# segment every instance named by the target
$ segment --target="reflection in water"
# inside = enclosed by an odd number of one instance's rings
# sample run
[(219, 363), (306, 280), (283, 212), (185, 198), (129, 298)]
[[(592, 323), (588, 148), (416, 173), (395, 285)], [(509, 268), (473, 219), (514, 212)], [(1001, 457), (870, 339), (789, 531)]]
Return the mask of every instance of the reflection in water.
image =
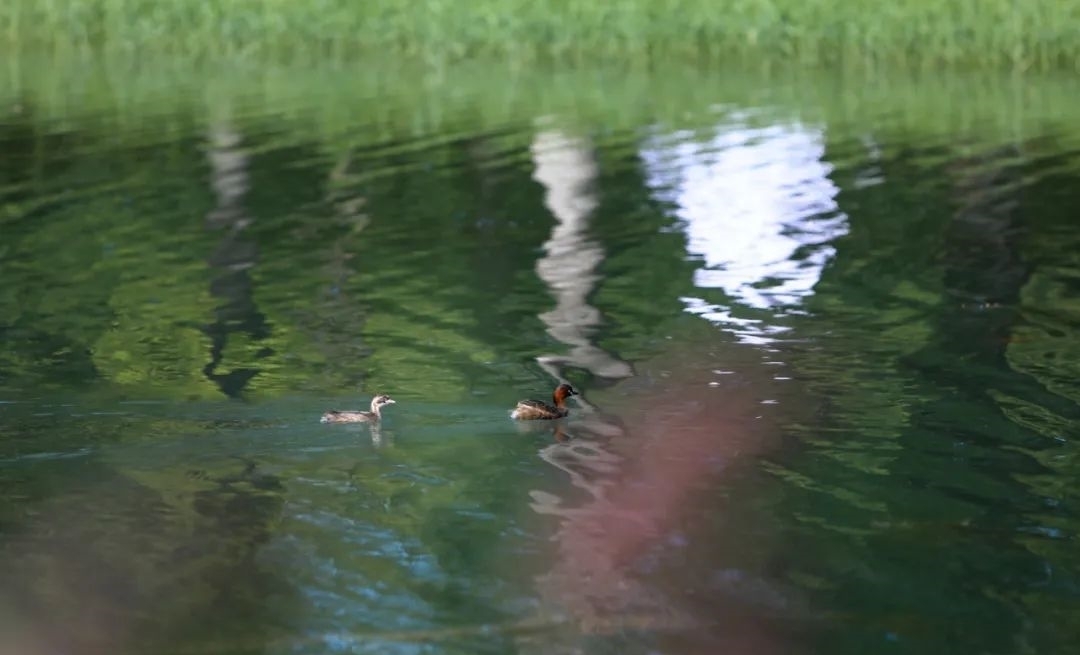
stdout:
[(535, 138), (531, 147), (535, 166), (534, 178), (546, 188), (545, 202), (557, 221), (550, 238), (544, 245), (544, 255), (537, 263), (537, 275), (547, 284), (557, 303), (554, 309), (540, 315), (552, 337), (572, 348), (566, 355), (543, 355), (537, 359), (544, 368), (561, 382), (566, 381), (559, 372), (560, 368), (568, 366), (586, 370), (598, 377), (613, 380), (632, 376), (632, 369), (628, 364), (593, 344), (590, 337), (602, 323), (602, 317), (598, 309), (588, 304), (588, 295), (594, 291), (599, 277), (594, 271), (604, 258), (603, 249), (594, 241), (587, 238), (588, 218), (596, 203), (590, 187), (596, 175), (595, 165), (585, 143), (555, 131), (540, 131)]
[[(249, 272), (257, 257), (257, 245), (243, 234), (252, 221), (243, 207), (242, 200), (249, 188), (247, 168), (249, 159), (241, 146), (241, 137), (226, 120), (213, 123), (209, 139), (209, 156), (213, 187), (218, 200), (217, 205), (205, 218), (207, 229), (227, 231), (209, 260), (209, 265), (218, 272), (211, 283), (211, 295), (220, 301), (214, 312), (215, 321), (202, 329), (211, 340), (211, 359), (203, 369), (204, 374), (215, 383), (226, 396), (233, 398), (239, 397), (247, 384), (260, 371), (249, 367), (236, 368), (226, 373), (218, 373), (231, 333), (245, 332), (256, 340), (269, 337), (270, 329), (265, 317), (257, 308), (253, 295), (253, 284)], [(273, 354), (268, 347), (256, 353), (259, 358)]]
[[(588, 217), (596, 205), (591, 188), (597, 171), (585, 143), (554, 131), (540, 131), (534, 139), (532, 150), (535, 166), (534, 178), (546, 187), (545, 202), (557, 221), (550, 238), (544, 245), (544, 255), (537, 263), (537, 275), (546, 282), (557, 302), (555, 309), (540, 315), (552, 337), (572, 347), (566, 355), (545, 355), (537, 358), (541, 366), (560, 382), (566, 382), (563, 367), (583, 368), (599, 378), (614, 380), (633, 375), (629, 365), (591, 343), (591, 336), (602, 321), (600, 311), (586, 302), (599, 279), (594, 271), (603, 259), (603, 248), (587, 237)], [(559, 516), (563, 521), (555, 537), (560, 545), (560, 554), (552, 570), (537, 580), (539, 590), (549, 603), (569, 613), (586, 632), (605, 631), (598, 619), (612, 609), (621, 615), (627, 604), (620, 603), (618, 609), (597, 606), (593, 587), (581, 588), (581, 582), (603, 580), (622, 588), (621, 597), (629, 603), (647, 593), (629, 582), (601, 542), (581, 552), (577, 540), (565, 538), (576, 533), (575, 524), (592, 524), (598, 517), (611, 516), (615, 509), (603, 503), (604, 479), (617, 470), (621, 458), (607, 451), (599, 441), (568, 441), (563, 421), (557, 421), (552, 429), (555, 442), (540, 451), (540, 457), (569, 476), (570, 483), (589, 494), (589, 500), (580, 508), (565, 508), (560, 497), (537, 490), (531, 491), (533, 510), (540, 514)], [(611, 434), (620, 434), (620, 427), (607, 423), (580, 395), (576, 397), (589, 426)], [(550, 653), (550, 643), (543, 646)], [(605, 598), (601, 606), (613, 599)]]
[[(559, 517), (560, 522), (553, 537), (558, 549), (552, 569), (536, 578), (537, 589), (543, 598), (586, 635), (616, 636), (639, 631), (686, 631), (698, 627), (695, 619), (680, 610), (670, 597), (650, 580), (634, 574), (634, 561), (641, 552), (629, 553), (623, 549), (626, 535), (637, 535), (630, 539), (651, 542), (658, 536), (655, 517), (637, 507), (608, 499), (608, 490), (615, 487), (620, 471), (629, 466), (629, 462), (604, 444), (602, 437), (556, 442), (542, 449), (540, 455), (544, 461), (566, 474), (573, 487), (588, 494), (584, 501), (572, 503), (555, 494), (540, 490), (530, 491), (530, 507), (540, 515)], [(566, 635), (565, 651), (546, 640), (538, 653), (580, 652), (571, 635)]]
[[(82, 459), (45, 462), (36, 473), (51, 483), (45, 495), (34, 499), (23, 519), (4, 528), (0, 550), (0, 654), (23, 655), (171, 652), (180, 637), (191, 652), (211, 652), (222, 643), (245, 643), (260, 652), (265, 591), (274, 585), (274, 575), (258, 566), (256, 556), (272, 532), (282, 508), (282, 482), (246, 457), (212, 462), (209, 468), (166, 467), (143, 459), (135, 468), (112, 466), (99, 454)], [(138, 449), (121, 446), (109, 450), (122, 460)]]
[(370, 436), (373, 446), (377, 448), (392, 445), (391, 433), (387, 432), (385, 436), (379, 423), (371, 423), (369, 426), (369, 430)]
[[(608, 489), (618, 487), (621, 476), (640, 464), (641, 450), (633, 450), (632, 460), (616, 452), (611, 438), (628, 438), (624, 427), (583, 402), (584, 412), (572, 412), (569, 421), (557, 421), (552, 428), (554, 442), (541, 449), (539, 457), (565, 474), (574, 489), (585, 493), (585, 501), (571, 501), (548, 491), (532, 490), (530, 507), (537, 513), (561, 519), (554, 538), (559, 553), (551, 569), (536, 579), (538, 590), (551, 607), (556, 607), (586, 634), (613, 636), (629, 631), (688, 630), (697, 622), (677, 609), (672, 599), (652, 582), (634, 575), (629, 550), (636, 553), (658, 536), (658, 527), (665, 519), (630, 499), (609, 500)], [(540, 316), (552, 336), (572, 347), (564, 356), (547, 355), (537, 358), (544, 369), (563, 382), (562, 367), (582, 368), (600, 379), (617, 380), (634, 375), (629, 365), (591, 343), (591, 336), (602, 321), (600, 311), (586, 303), (599, 278), (594, 271), (603, 258), (603, 249), (587, 237), (587, 218), (596, 204), (590, 189), (597, 171), (583, 142), (547, 130), (536, 135), (532, 148), (536, 169), (534, 177), (547, 188), (546, 201), (557, 222), (536, 269), (557, 299), (557, 308)], [(541, 652), (577, 652), (580, 646), (571, 640), (560, 647), (548, 640), (536, 645)]]
[[(652, 557), (671, 556), (670, 543), (686, 542), (681, 519), (705, 481), (734, 460), (766, 449), (769, 442), (740, 423), (741, 417), (757, 403), (731, 390), (720, 399), (709, 386), (691, 380), (711, 373), (711, 367), (681, 361), (678, 374), (650, 392), (650, 403), (626, 408), (625, 418), (634, 431), (594, 429), (606, 424), (570, 414), (571, 441), (561, 441), (562, 431), (555, 429), (556, 441), (540, 450), (541, 459), (565, 474), (575, 491), (585, 492), (584, 501), (571, 501), (551, 491), (531, 491), (532, 510), (561, 519), (555, 535), (559, 555), (551, 569), (536, 580), (542, 596), (569, 616), (586, 634), (613, 635), (643, 630), (655, 634), (695, 635), (702, 643), (681, 646), (681, 652), (711, 652), (719, 644), (739, 645), (746, 652), (772, 652), (778, 645), (753, 622), (715, 614), (723, 602), (694, 603), (673, 589), (679, 584), (663, 575), (641, 573)], [(687, 179), (669, 185), (678, 189), (674, 199), (687, 209), (684, 218), (692, 252), (705, 257), (707, 266), (696, 275), (697, 287), (719, 287), (751, 309), (771, 310), (796, 303), (811, 290), (832, 250), (820, 244), (843, 233), (845, 218), (814, 219), (817, 214), (836, 210), (819, 140), (798, 131), (771, 129), (734, 134), (731, 157), (714, 162), (694, 146), (674, 145), (674, 168)], [(561, 291), (562, 311), (544, 315), (552, 335), (578, 346), (567, 359), (543, 358), (542, 364), (570, 363), (611, 378), (630, 376), (630, 367), (620, 368), (600, 350), (588, 345), (583, 328), (599, 323), (599, 313), (584, 304), (600, 252), (585, 239), (583, 220), (593, 204), (584, 191), (595, 172), (574, 142), (550, 134), (544, 148), (534, 145), (538, 178), (549, 188), (548, 203), (561, 219), (538, 269), (551, 286)], [(745, 342), (776, 330), (779, 326), (742, 329)], [(707, 566), (726, 565), (723, 553), (710, 553)], [(743, 233), (745, 224), (755, 225), (747, 242), (733, 235)], [(562, 161), (561, 176), (540, 167)], [(757, 581), (754, 573), (726, 567), (741, 577)], [(559, 255), (573, 258), (576, 268), (564, 267)], [(573, 289), (568, 282), (585, 279), (590, 283)], [(702, 312), (713, 321), (719, 309), (710, 308)], [(564, 145), (561, 159), (554, 157), (556, 143)], [(705, 302), (687, 298), (690, 310)], [(719, 594), (720, 581), (709, 592)]]
[[(346, 286), (350, 276), (354, 273), (350, 263), (354, 256), (350, 243), (350, 239), (365, 229), (371, 220), (363, 210), (367, 199), (354, 188), (359, 182), (359, 176), (349, 170), (352, 163), (352, 153), (346, 153), (338, 159), (328, 174), (326, 202), (333, 210), (332, 222), (338, 227), (344, 229), (343, 233), (332, 241), (323, 270), (331, 280), (328, 292), (320, 306), (320, 310), (332, 312), (347, 297)], [(316, 235), (314, 230), (309, 234), (305, 232), (303, 236), (310, 238)], [(350, 336), (354, 339), (360, 338), (360, 332)], [(351, 307), (349, 313), (355, 313), (357, 308)]]
[[(365, 210), (367, 199), (358, 189), (361, 176), (351, 171), (353, 160), (352, 152), (348, 151), (338, 158), (328, 175), (325, 202), (333, 211), (328, 220), (336, 229), (328, 247), (321, 250), (322, 264), (319, 271), (324, 279), (315, 312), (304, 320), (311, 322), (308, 328), (312, 342), (326, 361), (339, 364), (326, 367), (325, 377), (330, 377), (336, 369), (350, 387), (363, 387), (359, 366), (351, 365), (349, 360), (360, 361), (370, 353), (364, 342), (364, 324), (368, 314), (361, 305), (359, 295), (350, 292), (350, 283), (356, 272), (353, 263), (356, 247), (354, 240), (371, 222)], [(304, 240), (325, 240), (322, 222), (309, 220), (299, 227), (297, 236)], [(323, 387), (334, 387), (335, 383), (327, 379)], [(341, 353), (348, 353), (347, 361), (342, 361)]]
[[(954, 161), (949, 168), (953, 182), (953, 197), (957, 207), (949, 227), (948, 258), (949, 265), (946, 271), (947, 291), (964, 304), (986, 307), (1015, 302), (1029, 273), (1018, 252), (1016, 236), (1020, 233), (1017, 193), (1020, 178), (1010, 165), (1020, 157), (1014, 146), (1001, 149)], [(1002, 334), (998, 342), (1003, 343), (1006, 337)]]
[[(993, 652), (1018, 645), (1033, 652), (1069, 652), (1077, 582), (1077, 230), (1063, 209), (1077, 186), (1075, 153), (1051, 143), (1046, 162), (1014, 163), (1014, 152), (946, 169), (935, 147), (895, 124), (880, 129), (879, 173), (861, 178), (854, 194), (850, 169), (835, 176), (845, 195), (836, 196), (821, 162), (820, 134), (798, 127), (764, 128), (678, 145), (653, 139), (640, 165), (623, 140), (595, 159), (615, 164), (601, 175), (584, 143), (550, 131), (536, 137), (536, 180), (547, 189), (554, 227), (537, 268), (552, 293), (544, 334), (514, 327), (535, 322), (534, 292), (489, 306), (536, 264), (521, 253), (534, 242), (507, 216), (529, 215), (538, 184), (523, 173), (515, 148), (532, 134), (493, 138), (483, 168), (492, 175), (481, 234), (514, 242), (496, 263), (477, 245), (475, 186), (462, 168), (457, 133), (408, 142), (383, 157), (363, 136), (337, 160), (325, 192), (327, 153), (342, 153), (335, 136), (354, 126), (291, 130), (277, 116), (232, 125), (221, 120), (210, 139), (218, 206), (202, 225), (204, 190), (189, 182), (208, 157), (181, 132), (168, 160), (102, 184), (98, 170), (125, 170), (122, 163), (146, 153), (115, 145), (141, 138), (118, 130), (98, 140), (94, 121), (72, 122), (70, 137), (48, 136), (57, 125), (37, 118), (11, 168), (3, 209), (3, 383), (21, 402), (0, 405), (0, 653), (121, 652), (133, 634), (154, 640), (128, 652)], [(260, 403), (185, 403), (184, 388), (165, 379), (150, 387), (155, 403), (116, 403), (117, 378), (81, 354), (107, 334), (106, 353), (145, 351), (140, 341), (163, 325), (213, 322), (215, 362), (207, 374), (221, 385), (248, 337), (241, 324), (263, 311), (281, 360), (243, 363), (261, 373), (242, 388)], [(509, 352), (557, 353), (542, 364), (556, 379), (568, 374), (626, 429), (602, 432), (598, 412), (577, 410), (546, 435), (525, 439), (487, 399), (504, 392)], [(364, 429), (320, 430), (322, 389), (355, 390), (362, 331), (396, 354), (380, 361), (410, 383), (415, 402), (370, 436), (394, 447), (373, 448)], [(804, 596), (839, 647), (760, 646), (774, 626), (745, 631), (755, 646), (715, 646), (772, 609), (790, 626), (784, 610)], [(669, 305), (680, 296), (748, 339), (790, 326), (785, 350), (799, 381), (770, 386), (756, 347), (734, 346), (722, 331)], [(166, 288), (190, 299), (183, 311), (159, 313), (141, 284), (167, 281), (175, 261), (199, 261), (209, 232), (223, 247), (210, 269), (218, 315), (204, 315), (205, 269)], [(159, 340), (155, 360), (200, 374), (208, 352), (200, 338)], [(670, 222), (641, 188), (643, 169), (657, 193), (675, 204), (683, 233), (659, 234), (652, 227)], [(847, 230), (831, 201), (838, 197), (853, 229), (823, 274), (826, 242)], [(406, 314), (390, 328), (365, 322), (364, 296), (376, 315)], [(354, 236), (372, 211), (377, 237), (360, 249)], [(700, 269), (696, 289), (685, 272), (684, 234)], [(830, 125), (831, 147), (849, 148), (852, 135)], [(451, 400), (416, 392), (429, 376)], [(620, 199), (619, 212), (591, 211), (600, 197)], [(723, 241), (749, 231), (759, 238), (734, 250)], [(270, 210), (247, 187), (274, 189)], [(709, 632), (693, 651), (672, 642)], [(1021, 284), (1026, 314), (1009, 316)], [(871, 293), (860, 282), (867, 272), (881, 273)], [(132, 213), (115, 212), (130, 190)]]
[(757, 129), (737, 120), (717, 127), (717, 135), (704, 142), (691, 140), (685, 132), (651, 138), (641, 152), (650, 185), (658, 197), (673, 204), (688, 238), (688, 252), (704, 259), (704, 267), (695, 272), (695, 287), (721, 289), (736, 305), (727, 307), (711, 304), (699, 298), (683, 298), (687, 310), (726, 327), (746, 343), (766, 343), (786, 328), (755, 317), (753, 310), (789, 310), (809, 295), (834, 251), (829, 242), (847, 233), (847, 217), (839, 212), (835, 199), (838, 189), (828, 177), (832, 167), (822, 160), (825, 145), (821, 132), (798, 125), (773, 125)]
[[(739, 458), (750, 456), (768, 447), (768, 441), (745, 427), (744, 408), (754, 408), (741, 392), (733, 391), (719, 401), (712, 388), (682, 380), (667, 383), (657, 406), (629, 409), (625, 418), (634, 430), (620, 439), (608, 439), (570, 421), (576, 438), (543, 447), (540, 457), (564, 474), (582, 500), (572, 499), (571, 495), (543, 490), (530, 491), (530, 507), (538, 514), (560, 519), (553, 538), (557, 548), (553, 567), (535, 580), (539, 592), (549, 606), (555, 607), (585, 634), (620, 641), (619, 652), (713, 653), (726, 645), (751, 654), (785, 652), (762, 626), (759, 615), (786, 612), (792, 599), (750, 570), (743, 569), (723, 551), (724, 544), (712, 544), (700, 558), (687, 562), (692, 544), (708, 530), (687, 520), (716, 500), (701, 497), (715, 477)], [(561, 649), (547, 640), (537, 653), (582, 652), (570, 634)], [(770, 592), (764, 601), (728, 587), (733, 575), (741, 584)], [(758, 535), (756, 548), (764, 555), (770, 546)], [(680, 578), (688, 568), (694, 571), (694, 581)]]

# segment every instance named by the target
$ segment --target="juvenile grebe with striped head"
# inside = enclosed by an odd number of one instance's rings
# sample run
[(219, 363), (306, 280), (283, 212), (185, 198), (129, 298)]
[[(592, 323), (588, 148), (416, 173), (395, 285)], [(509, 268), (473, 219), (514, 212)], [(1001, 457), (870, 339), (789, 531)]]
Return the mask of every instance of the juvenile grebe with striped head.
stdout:
[(378, 394), (371, 400), (371, 411), (353, 410), (330, 410), (323, 414), (320, 421), (322, 423), (345, 423), (368, 422), (378, 422), (381, 418), (380, 408), (397, 403), (387, 395), (383, 394)]

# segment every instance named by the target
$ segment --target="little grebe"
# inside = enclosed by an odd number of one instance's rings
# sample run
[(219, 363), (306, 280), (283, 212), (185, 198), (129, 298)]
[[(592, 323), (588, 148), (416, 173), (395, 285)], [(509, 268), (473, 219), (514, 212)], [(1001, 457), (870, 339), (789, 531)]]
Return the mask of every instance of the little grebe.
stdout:
[(397, 403), (387, 395), (375, 395), (371, 402), (371, 411), (347, 410), (331, 410), (323, 414), (320, 423), (342, 423), (365, 422), (378, 422), (381, 418), (380, 409), (385, 406)]
[(510, 415), (512, 419), (521, 420), (555, 419), (562, 418), (568, 415), (569, 411), (564, 401), (568, 396), (579, 395), (569, 384), (561, 384), (554, 390), (553, 397), (554, 405), (536, 400), (520, 400)]

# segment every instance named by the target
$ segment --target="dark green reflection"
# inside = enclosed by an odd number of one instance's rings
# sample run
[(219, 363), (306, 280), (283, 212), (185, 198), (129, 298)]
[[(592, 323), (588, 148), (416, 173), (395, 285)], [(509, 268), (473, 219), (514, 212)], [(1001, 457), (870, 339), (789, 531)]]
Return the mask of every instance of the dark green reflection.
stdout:
[[(496, 67), (404, 75), (403, 69), (162, 71), (107, 74), (73, 64), (12, 79), (11, 112), (0, 117), (0, 570), (0, 631), (25, 650), (228, 652), (328, 651), (541, 652), (551, 645), (590, 652), (709, 651), (721, 642), (839, 652), (1066, 652), (1077, 636), (1075, 531), (1077, 282), (1076, 177), (1075, 89), (1056, 80), (944, 79), (885, 73), (869, 82), (823, 75), (503, 71)], [(832, 253), (798, 307), (745, 308), (721, 289), (693, 286), (704, 257), (690, 254), (679, 207), (658, 198), (640, 151), (650, 134), (702, 145), (735, 115), (748, 125), (819, 132), (846, 233), (818, 246)], [(597, 413), (575, 408), (570, 444), (592, 446), (592, 459), (558, 443), (549, 431), (520, 432), (505, 417), (514, 400), (549, 395), (555, 374), (574, 381)], [(574, 197), (589, 209), (559, 215), (549, 196), (561, 182), (538, 174), (540, 134), (559, 135), (578, 158)], [(731, 328), (685, 312), (688, 297), (788, 330), (762, 345), (739, 344)], [(382, 428), (318, 425), (317, 416), (329, 407), (362, 407), (376, 391), (398, 398)], [(586, 291), (569, 303), (549, 268), (556, 245), (588, 258)], [(618, 490), (646, 508), (618, 514), (595, 489)], [(626, 537), (625, 551), (610, 545), (604, 531)]]

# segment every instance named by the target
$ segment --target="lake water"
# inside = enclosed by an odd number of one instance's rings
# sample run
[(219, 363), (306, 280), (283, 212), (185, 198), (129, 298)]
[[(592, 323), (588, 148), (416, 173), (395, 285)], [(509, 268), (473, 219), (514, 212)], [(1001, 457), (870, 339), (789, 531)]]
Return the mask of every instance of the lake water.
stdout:
[[(52, 65), (9, 64), (0, 103), (0, 653), (852, 653), (1068, 653), (1080, 637), (1080, 225), (1080, 132), (1074, 118), (1080, 95), (1073, 79), (586, 70), (544, 73), (476, 66), (449, 70), (185, 70), (165, 65)], [(518, 398), (547, 398), (560, 379), (583, 391), (567, 422), (517, 425), (506, 416)], [(375, 392), (396, 398), (381, 426), (319, 424), (323, 410), (365, 407)]]

